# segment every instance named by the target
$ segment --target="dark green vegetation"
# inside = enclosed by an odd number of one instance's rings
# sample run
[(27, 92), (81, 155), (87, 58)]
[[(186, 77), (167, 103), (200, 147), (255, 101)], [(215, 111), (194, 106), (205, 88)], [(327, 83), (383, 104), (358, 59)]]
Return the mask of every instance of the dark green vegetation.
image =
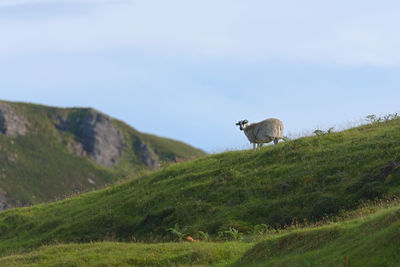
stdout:
[(400, 205), (387, 208), (373, 208), (374, 213), (366, 216), (361, 208), (359, 216), (349, 220), (317, 227), (296, 228), (279, 233), (273, 232), (257, 236), (249, 236), (256, 238), (249, 241), (177, 243), (166, 243), (154, 244), (132, 243), (102, 242), (79, 244), (62, 244), (42, 247), (33, 251), (0, 258), (0, 266), (204, 266), (208, 265), (217, 266), (377, 266), (397, 266), (400, 261), (400, 256), (398, 252), (400, 248)]
[(177, 161), (191, 159), (203, 155), (204, 152), (177, 141), (141, 133), (120, 121), (111, 118), (92, 109), (83, 109), (79, 108), (63, 109), (31, 104), (15, 103), (0, 101), (0, 209), (9, 207), (40, 203), (96, 188), (103, 187), (127, 176), (135, 176), (146, 171)]
[(174, 240), (178, 236), (169, 228), (174, 228), (177, 232), (200, 238), (200, 230), (215, 239), (224, 240), (240, 237), (235, 230), (245, 234), (253, 232), (258, 225), (267, 224), (269, 228), (280, 227), (305, 220), (309, 222), (318, 221), (324, 217), (340, 214), (342, 210), (354, 210), (364, 201), (380, 198), (391, 198), (400, 194), (400, 119), (371, 124), (341, 132), (302, 138), (281, 143), (275, 148), (270, 146), (258, 152), (248, 151), (231, 152), (208, 156), (189, 162), (172, 165), (139, 178), (95, 192), (85, 194), (52, 204), (10, 210), (0, 213), (0, 252), (5, 253), (57, 242), (83, 242), (107, 240), (122, 241), (140, 240), (154, 242), (164, 240)]

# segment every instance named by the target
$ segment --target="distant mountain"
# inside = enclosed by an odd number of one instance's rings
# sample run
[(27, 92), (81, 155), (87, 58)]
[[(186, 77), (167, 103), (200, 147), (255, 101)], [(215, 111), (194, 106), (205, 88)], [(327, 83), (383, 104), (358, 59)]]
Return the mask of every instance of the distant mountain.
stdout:
[(204, 155), (204, 152), (181, 142), (148, 134), (141, 133), (122, 122), (90, 108), (73, 108), (65, 109), (31, 104), (0, 101), (0, 210), (15, 206), (35, 204), (64, 197), (79, 192), (86, 191), (112, 183), (128, 175), (132, 176), (148, 170), (153, 170), (169, 163), (188, 160)]

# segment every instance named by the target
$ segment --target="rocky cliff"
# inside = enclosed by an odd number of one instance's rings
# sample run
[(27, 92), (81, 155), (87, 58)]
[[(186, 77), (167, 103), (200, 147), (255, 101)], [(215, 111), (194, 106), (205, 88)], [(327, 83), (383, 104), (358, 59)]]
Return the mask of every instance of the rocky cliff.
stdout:
[(25, 117), (21, 115), (17, 115), (10, 106), (9, 104), (5, 103), (0, 103), (0, 132), (8, 136), (25, 135), (27, 130), (26, 125), (27, 127), (28, 123)]
[[(70, 131), (74, 133), (81, 144), (86, 154), (92, 156), (95, 161), (99, 164), (108, 167), (115, 165), (122, 156), (124, 147), (127, 145), (124, 139), (123, 133), (113, 123), (112, 119), (108, 116), (94, 110), (90, 110), (80, 116), (70, 116), (70, 118), (64, 119), (59, 116), (56, 126), (59, 130), (66, 131)], [(80, 148), (77, 148), (78, 154), (82, 154)]]
[(191, 159), (204, 155), (204, 152), (181, 142), (139, 132), (124, 123), (98, 111), (88, 108), (79, 108), (63, 109), (30, 104), (6, 102), (0, 100), (0, 210), (10, 207), (32, 204), (59, 198), (72, 193), (88, 191), (116, 181), (122, 177), (136, 175), (146, 170), (154, 170), (165, 164), (183, 160)]

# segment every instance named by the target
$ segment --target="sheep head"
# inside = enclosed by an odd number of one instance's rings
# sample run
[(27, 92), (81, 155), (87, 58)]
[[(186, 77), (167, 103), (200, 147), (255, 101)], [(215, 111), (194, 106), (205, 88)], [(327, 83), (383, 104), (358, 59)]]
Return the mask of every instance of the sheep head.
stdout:
[(246, 128), (248, 123), (248, 120), (242, 120), (237, 123), (235, 124), (240, 127), (240, 130), (242, 130)]

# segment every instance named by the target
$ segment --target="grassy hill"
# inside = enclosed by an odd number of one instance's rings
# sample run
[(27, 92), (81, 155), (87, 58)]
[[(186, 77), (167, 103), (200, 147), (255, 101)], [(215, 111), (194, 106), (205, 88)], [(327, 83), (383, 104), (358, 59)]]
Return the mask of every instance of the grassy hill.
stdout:
[(31, 104), (0, 101), (0, 209), (9, 207), (40, 203), (61, 198), (67, 195), (99, 188), (128, 176), (134, 176), (149, 170), (155, 169), (168, 163), (196, 158), (206, 153), (181, 142), (152, 135), (141, 133), (122, 122), (111, 118), (95, 110), (86, 108), (76, 108), (64, 109)]
[(235, 266), (351, 266), (397, 266), (400, 261), (400, 256), (398, 252), (400, 248), (400, 205), (386, 209), (382, 209), (369, 216), (363, 216), (353, 220), (334, 223), (322, 226), (302, 229), (298, 229), (279, 235), (272, 236), (258, 243), (249, 250), (246, 251), (240, 259), (236, 262)]
[(176, 240), (180, 233), (197, 237), (208, 235), (215, 240), (224, 240), (240, 235), (234, 231), (247, 235), (265, 224), (269, 228), (281, 228), (287, 225), (319, 221), (328, 216), (335, 216), (345, 211), (355, 210), (364, 202), (378, 198), (389, 199), (400, 195), (400, 119), (371, 124), (340, 132), (298, 139), (280, 143), (277, 148), (267, 147), (260, 151), (237, 151), (208, 156), (193, 161), (171, 165), (137, 179), (132, 180), (101, 190), (50, 204), (10, 210), (0, 213), (0, 252), (5, 253), (60, 242), (86, 242), (106, 240), (123, 241), (139, 240), (150, 242)]
[(0, 266), (204, 266), (208, 265), (217, 266), (397, 266), (400, 261), (400, 256), (398, 252), (400, 248), (400, 207), (398, 204), (391, 207), (378, 207), (368, 206), (357, 210), (357, 214), (351, 214), (356, 218), (319, 226), (311, 226), (303, 228), (295, 227), (282, 231), (271, 231), (267, 233), (249, 236), (251, 239), (239, 241), (220, 242), (170, 243), (149, 244), (139, 243), (101, 242), (78, 244), (60, 244), (45, 246), (33, 251), (11, 255), (0, 258)]

